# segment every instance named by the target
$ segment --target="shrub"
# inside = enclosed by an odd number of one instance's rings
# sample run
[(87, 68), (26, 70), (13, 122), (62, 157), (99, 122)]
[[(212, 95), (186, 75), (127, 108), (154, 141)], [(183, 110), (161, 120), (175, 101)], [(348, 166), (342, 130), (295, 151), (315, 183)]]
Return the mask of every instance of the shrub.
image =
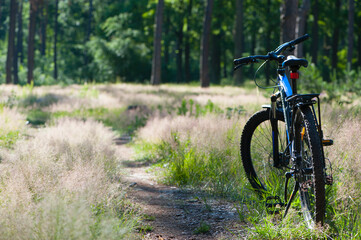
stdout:
[(114, 136), (112, 132), (99, 123), (92, 121), (83, 122), (78, 120), (62, 119), (53, 126), (39, 130), (33, 137), (27, 140), (18, 141), (15, 145), (13, 151), (2, 151), (3, 161), (1, 165), (0, 184), (1, 193), (0, 198), (0, 239), (52, 239), (56, 238), (65, 239), (114, 239), (125, 238), (132, 230), (137, 220), (133, 207), (127, 203), (124, 197), (125, 193), (122, 186), (118, 183), (119, 175), (116, 152), (112, 141)]

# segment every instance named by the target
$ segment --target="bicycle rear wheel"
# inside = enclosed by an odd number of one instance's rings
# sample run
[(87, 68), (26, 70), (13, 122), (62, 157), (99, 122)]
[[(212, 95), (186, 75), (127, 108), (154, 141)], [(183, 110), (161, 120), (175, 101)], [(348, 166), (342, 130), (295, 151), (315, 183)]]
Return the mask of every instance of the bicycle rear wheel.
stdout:
[[(263, 109), (252, 116), (247, 122), (243, 130), (241, 138), (240, 147), (241, 156), (243, 165), (246, 175), (254, 189), (260, 193), (267, 192), (267, 195), (278, 196), (283, 195), (284, 179), (285, 170), (282, 168), (275, 168), (273, 165), (273, 148), (272, 129), (270, 119), (270, 109)], [(279, 131), (278, 138), (279, 153), (284, 152), (287, 144), (284, 119), (282, 112), (277, 112), (276, 117)]]
[(296, 179), (299, 184), (301, 206), (304, 217), (308, 225), (308, 227), (313, 228), (314, 224), (317, 223), (322, 225), (325, 212), (325, 189), (324, 166), (324, 159), (321, 142), (317, 128), (314, 116), (310, 108), (306, 107), (307, 108), (298, 109), (295, 113), (294, 127), (295, 133), (295, 148), (297, 156), (299, 156), (296, 162)]

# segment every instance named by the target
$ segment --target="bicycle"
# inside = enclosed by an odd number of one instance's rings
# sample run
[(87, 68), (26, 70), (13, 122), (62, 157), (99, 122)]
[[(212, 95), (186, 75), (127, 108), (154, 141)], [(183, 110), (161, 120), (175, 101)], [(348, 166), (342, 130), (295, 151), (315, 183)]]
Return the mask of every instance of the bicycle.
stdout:
[[(332, 174), (327, 174), (328, 169), (326, 165), (323, 147), (333, 145), (333, 140), (323, 138), (320, 109), (320, 101), (319, 94), (298, 94), (297, 87), (297, 79), (299, 79), (299, 68), (308, 66), (308, 61), (305, 59), (282, 55), (285, 50), (293, 51), (296, 45), (308, 39), (310, 35), (306, 34), (300, 38), (284, 43), (266, 55), (258, 55), (234, 59), (235, 71), (242, 66), (263, 60), (267, 62), (274, 61), (278, 63), (277, 71), (278, 75), (274, 91), (270, 98), (272, 104), (263, 106), (263, 109), (252, 115), (245, 125), (241, 137), (240, 148), (242, 163), (248, 179), (253, 189), (261, 195), (265, 197), (267, 209), (274, 212), (285, 206), (284, 215), (285, 217), (298, 191), (300, 199), (298, 206), (302, 211), (308, 227), (312, 228), (317, 224), (323, 224), (325, 213), (325, 186), (333, 183)], [(287, 67), (290, 71), (291, 85), (288, 79), (286, 72)], [(294, 189), (288, 199), (288, 188)], [(284, 202), (281, 201), (280, 194), (284, 194)], [(284, 192), (281, 187), (284, 183)], [(317, 102), (317, 115), (315, 107)], [(291, 178), (295, 179), (291, 184)], [(282, 174), (286, 177), (281, 178)]]

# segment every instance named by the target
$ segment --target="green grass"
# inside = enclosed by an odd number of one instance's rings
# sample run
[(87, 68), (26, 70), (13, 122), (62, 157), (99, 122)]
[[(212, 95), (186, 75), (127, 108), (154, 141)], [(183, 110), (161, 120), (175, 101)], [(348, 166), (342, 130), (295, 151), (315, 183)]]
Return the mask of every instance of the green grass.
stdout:
[(78, 109), (72, 112), (62, 111), (55, 112), (51, 115), (53, 119), (56, 119), (66, 117), (86, 119), (92, 118), (103, 123), (104, 125), (109, 127), (120, 135), (126, 134), (133, 135), (138, 128), (143, 127), (146, 123), (147, 117), (142, 115), (141, 113), (137, 115), (133, 116), (129, 116), (126, 112), (126, 108), (116, 108), (112, 109), (101, 107), (97, 108), (86, 108)]
[[(282, 219), (284, 208), (279, 209), (280, 214), (270, 214), (265, 207), (265, 200), (260, 199), (252, 190), (244, 174), (239, 155), (239, 126), (229, 127), (229, 131), (223, 132), (219, 129), (223, 123), (219, 122), (213, 123), (208, 122), (202, 123), (204, 119), (211, 118), (208, 114), (198, 117), (190, 114), (189, 102), (181, 106), (184, 125), (175, 119), (165, 123), (159, 122), (154, 124), (169, 124), (168, 135), (159, 141), (151, 142), (140, 141), (136, 146), (142, 153), (141, 157), (157, 163), (157, 172), (162, 169), (161, 181), (174, 185), (192, 187), (199, 190), (205, 190), (215, 195), (220, 195), (229, 199), (236, 199), (241, 203), (238, 212), (241, 221), (245, 221), (249, 227), (248, 232), (249, 239), (320, 239), (324, 238), (337, 239), (358, 239), (361, 235), (361, 217), (359, 217), (361, 202), (357, 196), (361, 196), (361, 184), (357, 178), (352, 178), (359, 173), (348, 166), (333, 163), (333, 176), (336, 183), (332, 186), (327, 186), (327, 210), (324, 228), (308, 229), (304, 221), (298, 194), (286, 218)], [(283, 176), (272, 178), (272, 182), (266, 182), (265, 185), (279, 185), (280, 187), (271, 191), (266, 195), (278, 195), (282, 197), (284, 182)], [(335, 151), (336, 157), (357, 160), (359, 155), (339, 147), (342, 152), (338, 152), (337, 148), (330, 147), (329, 150)], [(349, 117), (343, 117), (344, 124), (337, 126), (337, 131), (343, 132), (349, 118), (355, 119), (354, 113), (347, 112)], [(351, 195), (340, 196), (340, 192), (344, 192), (347, 182), (352, 183)], [(340, 119), (332, 116), (337, 113), (329, 112), (324, 119), (330, 116), (329, 121), (333, 119), (340, 121)], [(218, 140), (210, 141), (211, 136), (213, 131), (217, 131)], [(287, 193), (291, 194), (292, 182)], [(351, 127), (353, 132), (359, 128)], [(352, 136), (345, 136), (346, 140)], [(326, 134), (336, 134), (331, 132)]]
[(205, 234), (209, 232), (211, 228), (211, 227), (207, 222), (201, 221), (199, 225), (194, 231), (195, 234)]
[(13, 146), (20, 137), (21, 135), (20, 131), (10, 131), (5, 134), (1, 134), (0, 132), (0, 145), (1, 147), (10, 148)]
[(31, 110), (28, 112), (26, 120), (31, 124), (34, 125), (43, 125), (50, 119), (51, 115), (50, 113), (43, 111), (39, 109), (34, 109), (36, 110)]

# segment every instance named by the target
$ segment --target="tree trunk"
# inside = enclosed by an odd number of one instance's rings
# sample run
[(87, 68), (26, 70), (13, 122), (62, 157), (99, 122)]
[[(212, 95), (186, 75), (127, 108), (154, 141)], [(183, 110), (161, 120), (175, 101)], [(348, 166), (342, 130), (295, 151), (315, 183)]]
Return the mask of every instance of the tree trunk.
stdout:
[(185, 69), (185, 78), (186, 82), (189, 82), (191, 80), (191, 76), (190, 57), (190, 18), (192, 13), (193, 1), (194, 0), (190, 0), (189, 3), (187, 10), (187, 25), (186, 29), (185, 46), (185, 61), (184, 65)]
[(38, 8), (38, 4), (37, 0), (30, 0), (30, 8), (29, 27), (28, 46), (28, 61), (27, 66), (28, 64), (27, 83), (30, 84), (34, 81), (33, 76), (34, 65), (35, 58), (34, 60), (35, 55), (34, 50), (35, 41), (36, 21), (36, 16)]
[[(243, 11), (244, 13), (243, 4), (243, 0), (237, 0), (236, 3), (236, 19), (234, 37), (234, 58), (238, 58), (242, 57), (243, 51), (244, 36), (243, 35)], [(235, 70), (233, 75), (235, 84), (238, 85), (242, 83), (242, 70), (241, 68), (236, 71)]]
[(53, 53), (54, 71), (54, 79), (57, 80), (58, 76), (57, 56), (57, 44), (58, 26), (58, 1), (60, 0), (56, 0), (55, 5), (55, 9), (54, 26), (54, 38)]
[(24, 59), (23, 40), (23, 20), (22, 16), (23, 10), (23, 0), (20, 0), (19, 3), (18, 15), (17, 20), (18, 25), (17, 40), (16, 56), (20, 59), (20, 63), (24, 63)]
[(12, 83), (12, 74), (14, 53), (15, 41), (15, 37), (16, 17), (16, 4), (17, 6), (16, 0), (11, 0), (10, 3), (10, 16), (8, 40), (7, 60), (6, 61), (6, 83), (8, 84)]
[(282, 43), (295, 39), (296, 20), (298, 8), (298, 0), (283, 0), (283, 2), (281, 5), (281, 43)]
[(207, 0), (207, 4), (205, 13), (204, 17), (203, 28), (200, 51), (201, 51), (200, 62), (200, 75), (201, 87), (209, 87), (210, 82), (209, 75), (209, 64), (208, 60), (209, 56), (209, 46), (211, 31), (211, 22), (213, 6), (214, 0)]
[[(270, 22), (268, 22), (267, 25), (265, 41), (266, 41), (265, 43), (266, 51), (270, 51), (271, 49), (271, 39), (272, 27)], [(270, 83), (271, 76), (270, 75), (270, 68), (269, 64), (266, 64), (265, 67), (266, 83), (267, 87)], [(267, 3), (267, 19), (271, 19), (271, 0), (268, 0)]]
[(46, 28), (47, 30), (48, 11), (47, 7), (48, 5), (46, 0), (44, 0), (43, 4), (41, 6), (41, 41), (41, 45), (40, 52), (42, 56), (45, 56), (46, 52), (46, 39), (47, 35)]
[[(93, 9), (93, 0), (89, 0), (88, 20), (87, 25), (87, 30), (86, 32), (84, 46), (86, 45), (86, 44), (90, 39), (92, 32), (92, 27)], [(88, 68), (89, 60), (88, 52), (86, 48), (84, 48), (84, 57), (85, 69), (84, 67), (85, 73), (84, 71), (85, 79), (86, 79), (90, 81), (92, 78), (90, 69)]]
[(179, 22), (179, 27), (177, 32), (176, 33), (177, 37), (176, 44), (176, 56), (177, 74), (176, 79), (177, 83), (179, 83), (183, 82), (183, 65), (182, 61), (183, 51), (183, 18), (181, 18)]
[(339, 30), (340, 30), (338, 21), (339, 19), (340, 14), (341, 2), (340, 0), (336, 0), (335, 3), (335, 13), (334, 17), (335, 21), (334, 20), (335, 24), (333, 28), (332, 50), (332, 69), (336, 69), (337, 67), (338, 56), (337, 55), (338, 51), (339, 35)]
[(159, 0), (158, 3), (156, 12), (155, 23), (154, 39), (154, 43), (153, 50), (154, 48), (152, 64), (151, 83), (153, 85), (159, 85), (161, 81), (161, 46), (162, 32), (163, 16), (164, 4), (164, 0)]
[(312, 62), (316, 64), (317, 63), (318, 53), (319, 38), (318, 35), (319, 28), (318, 23), (318, 9), (319, 5), (318, 0), (314, 0), (312, 6), (312, 12), (314, 20), (313, 19), (312, 32), (312, 39), (311, 48)]
[[(307, 15), (310, 9), (310, 0), (303, 0), (302, 6), (299, 8), (298, 12), (296, 28), (296, 38), (303, 36), (305, 33), (305, 29), (306, 25)], [(298, 44), (294, 47), (296, 47), (295, 51), (297, 57), (302, 57), (303, 55), (303, 44)]]
[[(18, 72), (18, 48), (16, 43), (15, 45), (15, 40), (14, 38), (13, 54), (14, 52), (13, 61), (13, 73), (14, 77), (13, 82), (14, 84), (18, 84), (19, 83)], [(16, 3), (16, 14), (15, 18), (21, 14), (21, 12), (19, 10), (19, 5), (20, 4)], [(19, 42), (19, 38), (18, 37), (17, 42)], [(18, 27), (20, 23), (18, 21)], [(16, 26), (16, 23), (15, 24)], [(18, 30), (19, 32), (19, 29)], [(14, 34), (15, 36), (15, 33)]]
[(164, 37), (165, 35), (164, 42), (164, 71), (166, 78), (169, 76), (169, 70), (168, 65), (169, 67), (170, 51), (170, 42), (169, 38), (170, 20), (168, 14), (165, 15), (164, 30)]
[(351, 69), (352, 63), (353, 48), (354, 36), (354, 15), (355, 11), (354, 0), (349, 0), (348, 3), (349, 3), (348, 16), (348, 44), (347, 61), (348, 67), (350, 67)]

